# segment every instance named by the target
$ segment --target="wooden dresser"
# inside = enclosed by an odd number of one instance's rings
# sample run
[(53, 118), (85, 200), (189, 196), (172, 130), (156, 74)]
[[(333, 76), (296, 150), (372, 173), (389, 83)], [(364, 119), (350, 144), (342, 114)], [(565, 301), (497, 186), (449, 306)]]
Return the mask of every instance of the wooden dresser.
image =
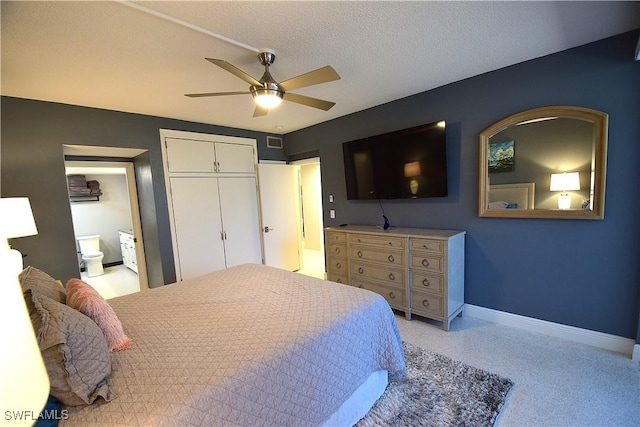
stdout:
[(465, 231), (409, 228), (392, 228), (385, 231), (373, 226), (355, 226), (331, 227), (325, 229), (327, 276), (329, 280), (370, 290), (383, 296), (392, 308), (404, 312), (407, 319), (411, 319), (412, 313), (442, 322), (443, 329), (448, 331), (451, 320), (462, 312), (464, 304), (464, 265)]

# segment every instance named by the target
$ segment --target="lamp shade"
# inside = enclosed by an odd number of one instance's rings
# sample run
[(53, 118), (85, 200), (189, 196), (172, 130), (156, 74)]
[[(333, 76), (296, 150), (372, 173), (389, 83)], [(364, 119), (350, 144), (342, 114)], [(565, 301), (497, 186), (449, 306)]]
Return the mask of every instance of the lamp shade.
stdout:
[(18, 197), (14, 198), (0, 198), (0, 237), (7, 238), (12, 238), (30, 236), (38, 234), (33, 215), (29, 199), (25, 197)]
[(404, 173), (405, 177), (415, 177), (420, 176), (421, 171), (420, 167), (420, 163), (421, 162), (417, 161), (416, 162), (412, 162), (404, 164)]
[(571, 172), (569, 173), (561, 173), (551, 174), (550, 187), (550, 191), (571, 191), (580, 190), (579, 172)]
[(28, 313), (17, 275), (12, 272), (11, 260), (7, 251), (3, 250), (0, 244), (0, 311), (3, 320), (0, 326), (0, 339), (3, 344), (0, 349), (0, 408), (4, 422), (8, 425), (14, 426), (31, 426), (45, 405), (49, 392), (49, 380)]

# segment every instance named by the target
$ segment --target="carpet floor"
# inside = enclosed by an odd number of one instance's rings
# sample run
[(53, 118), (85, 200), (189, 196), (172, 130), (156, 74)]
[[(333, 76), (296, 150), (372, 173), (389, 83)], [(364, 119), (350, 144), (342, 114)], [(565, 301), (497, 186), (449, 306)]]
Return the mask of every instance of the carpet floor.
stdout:
[(389, 385), (384, 393), (367, 415), (356, 425), (360, 427), (383, 426), (475, 426), (492, 426), (513, 384), (510, 380), (441, 355), (433, 353), (404, 341), (404, 348), (407, 368), (402, 379), (390, 376)]

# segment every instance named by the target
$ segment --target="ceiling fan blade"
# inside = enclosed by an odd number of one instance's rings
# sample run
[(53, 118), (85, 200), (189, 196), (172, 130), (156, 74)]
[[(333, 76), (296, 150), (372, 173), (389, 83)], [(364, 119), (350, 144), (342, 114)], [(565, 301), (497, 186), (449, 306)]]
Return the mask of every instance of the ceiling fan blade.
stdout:
[(204, 58), (208, 61), (216, 65), (233, 74), (251, 85), (256, 86), (263, 86), (260, 82), (251, 76), (228, 62), (224, 60), (208, 58)]
[(285, 91), (289, 91), (318, 84), (338, 80), (341, 78), (331, 66), (326, 66), (321, 68), (320, 68), (279, 83), (280, 88)]
[(254, 111), (253, 117), (256, 117), (263, 116), (267, 114), (269, 110), (266, 108), (256, 105), (256, 107)]
[(286, 92), (283, 97), (284, 100), (316, 108), (326, 111), (333, 107), (335, 104), (335, 102), (327, 101), (319, 99), (297, 94)]
[(249, 94), (252, 92), (248, 91), (243, 91), (245, 92), (225, 92), (207, 93), (203, 93), (185, 94), (185, 96), (190, 97), (206, 97), (217, 96), (236, 95)]

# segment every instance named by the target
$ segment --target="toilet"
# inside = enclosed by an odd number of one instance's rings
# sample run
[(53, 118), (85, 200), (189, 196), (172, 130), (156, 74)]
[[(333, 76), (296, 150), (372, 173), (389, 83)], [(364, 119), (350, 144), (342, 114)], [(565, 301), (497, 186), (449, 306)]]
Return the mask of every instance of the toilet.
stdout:
[(80, 249), (82, 260), (85, 266), (88, 277), (98, 276), (104, 274), (102, 262), (104, 255), (100, 250), (100, 235), (92, 235), (88, 236), (81, 236), (77, 237)]

